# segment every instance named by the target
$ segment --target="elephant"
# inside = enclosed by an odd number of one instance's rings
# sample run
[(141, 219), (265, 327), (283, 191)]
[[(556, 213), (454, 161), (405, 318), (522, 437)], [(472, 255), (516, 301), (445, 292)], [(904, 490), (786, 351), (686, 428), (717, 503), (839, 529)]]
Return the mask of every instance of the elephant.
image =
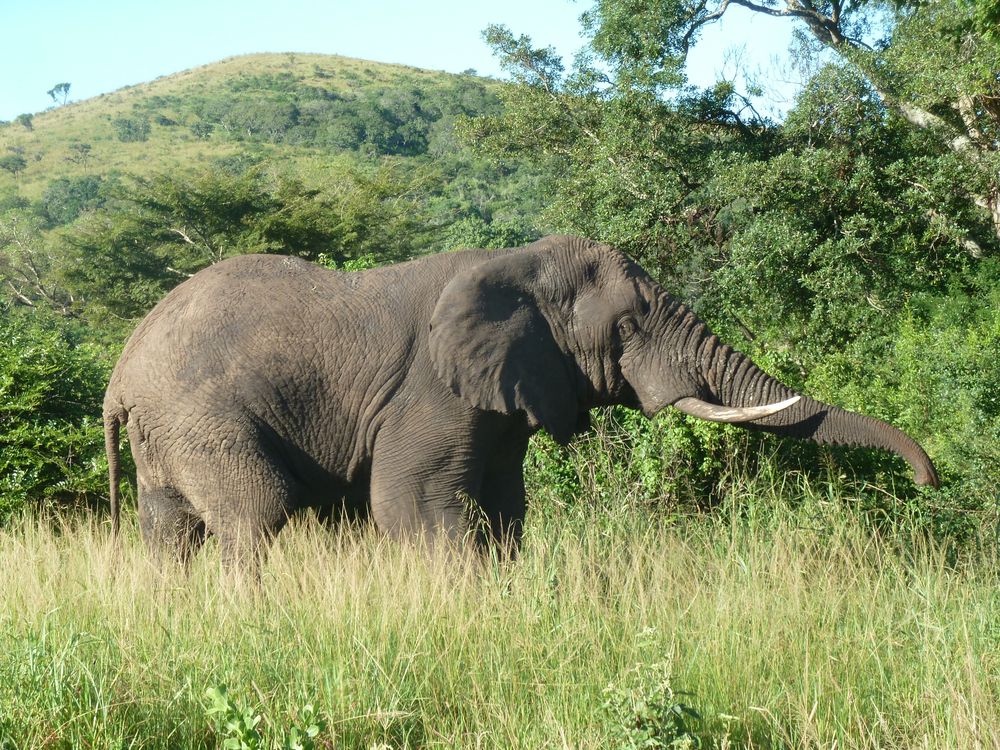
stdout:
[(549, 236), (521, 248), (458, 250), (355, 273), (336, 272), (294, 257), (261, 254), (230, 258), (199, 272), (170, 291), (136, 327), (112, 372), (103, 407), (113, 529), (119, 526), (120, 426), (125, 425), (137, 474), (139, 529), (148, 548), (188, 560), (210, 533), (217, 536), (224, 566), (242, 569), (252, 566), (292, 513), (307, 507), (362, 506), (380, 530), (391, 536), (423, 539), (433, 545), (455, 542), (461, 549), (517, 549), (527, 508), (522, 465), (531, 435), (543, 428), (561, 445), (589, 427), (589, 409), (614, 404), (641, 410), (649, 419), (668, 405), (698, 417), (830, 444), (850, 444), (890, 450), (910, 463), (916, 484), (939, 485), (932, 461), (915, 441), (890, 424), (797, 394), (715, 336), (690, 308), (672, 297), (632, 259), (608, 245), (573, 236)]

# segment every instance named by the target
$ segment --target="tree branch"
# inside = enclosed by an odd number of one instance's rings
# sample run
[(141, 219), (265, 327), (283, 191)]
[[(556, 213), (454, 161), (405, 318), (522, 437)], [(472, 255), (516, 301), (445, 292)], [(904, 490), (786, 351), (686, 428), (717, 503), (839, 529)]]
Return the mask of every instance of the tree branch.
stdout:
[(6, 280), (8, 286), (16, 299), (19, 303), (29, 307), (36, 307), (33, 301), (22, 293), (13, 283), (10, 279)]
[[(548, 77), (534, 65), (530, 55), (522, 55), (519, 60), (520, 64), (528, 70), (536, 75), (548, 97), (574, 124), (585, 135), (599, 148), (603, 145), (602, 140), (589, 128), (581, 121), (566, 103), (564, 97), (556, 91)], [(610, 154), (605, 154), (605, 158), (618, 173), (635, 198), (644, 201), (649, 200), (649, 197), (628, 174), (626, 169)]]
[(171, 228), (168, 230), (180, 236), (184, 242), (193, 246), (197, 246), (197, 243), (191, 239), (191, 237), (182, 230), (178, 228)]
[(693, 20), (697, 13), (705, 8), (704, 2), (689, 16), (689, 20), (693, 21), (682, 38), (682, 43), (683, 51), (686, 56), (690, 48), (691, 39), (695, 33), (703, 26), (722, 18), (732, 0), (724, 0), (717, 9), (700, 20)]

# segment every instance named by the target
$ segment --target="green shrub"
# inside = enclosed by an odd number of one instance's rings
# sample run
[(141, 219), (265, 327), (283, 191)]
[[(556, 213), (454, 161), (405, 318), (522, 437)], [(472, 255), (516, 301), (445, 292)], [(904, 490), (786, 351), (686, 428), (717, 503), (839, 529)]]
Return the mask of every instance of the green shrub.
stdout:
[(699, 721), (701, 717), (694, 709), (676, 700), (676, 695), (671, 685), (671, 666), (668, 661), (647, 666), (638, 665), (604, 690), (605, 700), (603, 706), (610, 723), (613, 746), (616, 750), (694, 750), (702, 746), (697, 737), (690, 732), (692, 721)]
[(143, 142), (148, 140), (151, 130), (151, 126), (149, 120), (145, 118), (116, 118), (112, 123), (115, 129), (118, 140), (125, 143), (132, 142)]
[(0, 518), (25, 506), (51, 502), (68, 503), (89, 503), (107, 494), (106, 462), (104, 458), (101, 413), (103, 392), (111, 366), (109, 357), (92, 344), (81, 343), (64, 322), (44, 314), (26, 314), (0, 309)]
[(263, 750), (267, 748), (280, 748), (284, 750), (310, 750), (329, 745), (318, 737), (326, 728), (325, 721), (317, 715), (313, 705), (308, 703), (298, 712), (299, 720), (286, 727), (277, 725), (250, 706), (229, 696), (226, 685), (206, 689), (206, 713), (212, 720), (215, 732), (220, 741), (219, 746), (228, 750)]

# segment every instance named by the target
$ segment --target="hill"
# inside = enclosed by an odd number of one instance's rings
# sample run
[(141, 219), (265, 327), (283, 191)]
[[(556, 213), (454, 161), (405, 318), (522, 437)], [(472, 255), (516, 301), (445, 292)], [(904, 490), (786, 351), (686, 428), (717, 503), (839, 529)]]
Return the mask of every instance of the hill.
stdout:
[(366, 157), (391, 155), (409, 157), (451, 150), (451, 125), (458, 114), (474, 115), (497, 110), (496, 82), (469, 75), (456, 75), (327, 55), (261, 54), (230, 58), (34, 115), (28, 122), (16, 121), (0, 125), (0, 153), (23, 157), (23, 168), (0, 171), (0, 191), (15, 189), (28, 198), (39, 199), (52, 179), (124, 172), (143, 175), (180, 170), (252, 151), (256, 158), (274, 158), (307, 171), (308, 164), (337, 152), (357, 152)]
[(511, 245), (541, 233), (522, 217), (539, 215), (538, 166), (514, 158), (485, 160), (454, 134), (457, 120), (503, 112), (498, 81), (325, 55), (263, 54), (231, 58), (3, 124), (0, 131), (0, 295), (17, 305), (32, 307), (39, 301), (69, 316), (136, 318), (179, 279), (228, 255), (252, 252), (282, 252), (327, 262), (383, 262), (462, 245)]

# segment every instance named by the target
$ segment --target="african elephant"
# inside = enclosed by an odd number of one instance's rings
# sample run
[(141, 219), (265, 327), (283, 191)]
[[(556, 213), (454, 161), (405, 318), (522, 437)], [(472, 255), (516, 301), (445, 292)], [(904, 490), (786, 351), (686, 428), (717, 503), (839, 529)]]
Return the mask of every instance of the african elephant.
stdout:
[(345, 503), (364, 505), (379, 528), (392, 534), (463, 540), (470, 526), (470, 503), (484, 522), (480, 543), (507, 542), (516, 548), (526, 510), (522, 464), (530, 436), (542, 427), (562, 444), (587, 427), (589, 408), (618, 403), (652, 416), (668, 405), (705, 419), (745, 423), (757, 429), (828, 443), (879, 447), (900, 454), (913, 468), (916, 483), (938, 485), (934, 466), (918, 444), (890, 424), (800, 396), (757, 368), (749, 358), (719, 341), (689, 308), (672, 298), (630, 258), (609, 246), (576, 237), (553, 236), (519, 249), (457, 251), (357, 273), (334, 272), (292, 257), (256, 255), (233, 258), (203, 270), (171, 291), (136, 328), (113, 371), (103, 404), (114, 526), (118, 526), (119, 427), (126, 425), (137, 472), (140, 528), (148, 546), (188, 557), (210, 532), (218, 536), (223, 559), (229, 566), (246, 567), (297, 508)]

